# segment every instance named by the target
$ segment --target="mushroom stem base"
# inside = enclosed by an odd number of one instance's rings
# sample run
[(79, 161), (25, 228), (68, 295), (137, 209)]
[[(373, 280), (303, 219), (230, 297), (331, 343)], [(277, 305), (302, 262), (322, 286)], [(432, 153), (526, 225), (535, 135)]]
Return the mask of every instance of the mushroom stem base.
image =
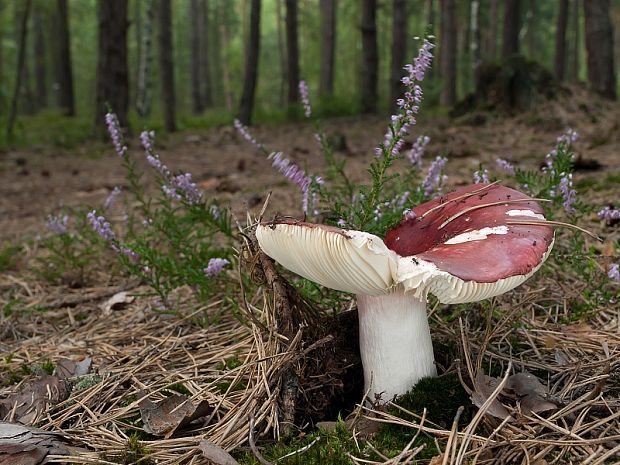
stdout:
[(382, 296), (357, 295), (360, 336), (360, 349), (364, 372), (365, 384), (365, 392), (368, 392), (368, 399), (373, 402), (380, 396), (380, 402), (387, 402), (395, 396), (404, 394), (409, 390), (423, 377), (437, 376), (426, 308), (426, 302), (406, 294), (402, 290)]

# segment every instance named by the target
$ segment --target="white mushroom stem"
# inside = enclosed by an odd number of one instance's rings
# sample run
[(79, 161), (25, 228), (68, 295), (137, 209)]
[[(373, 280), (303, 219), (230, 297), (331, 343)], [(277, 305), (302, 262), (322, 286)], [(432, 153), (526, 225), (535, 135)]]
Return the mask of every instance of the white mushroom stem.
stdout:
[(369, 400), (374, 402), (379, 395), (382, 402), (387, 402), (397, 395), (402, 395), (412, 388), (422, 378), (437, 375), (426, 309), (426, 302), (415, 297), (410, 293), (406, 294), (400, 290), (383, 296), (357, 295), (359, 320), (360, 349), (364, 373), (365, 387)]

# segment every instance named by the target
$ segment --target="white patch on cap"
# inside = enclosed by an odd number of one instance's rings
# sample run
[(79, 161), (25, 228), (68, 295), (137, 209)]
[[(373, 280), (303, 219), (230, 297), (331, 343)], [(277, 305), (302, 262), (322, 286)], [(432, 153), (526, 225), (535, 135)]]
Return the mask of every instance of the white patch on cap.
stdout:
[(508, 226), (497, 226), (495, 227), (486, 227), (479, 230), (475, 230), (466, 232), (453, 237), (443, 244), (451, 245), (486, 239), (489, 235), (495, 234), (500, 235), (504, 235), (508, 233)]
[(506, 215), (511, 216), (526, 216), (543, 220), (547, 219), (541, 214), (533, 212), (535, 211), (529, 210), (518, 210), (514, 209), (516, 210), (510, 210), (506, 212)]

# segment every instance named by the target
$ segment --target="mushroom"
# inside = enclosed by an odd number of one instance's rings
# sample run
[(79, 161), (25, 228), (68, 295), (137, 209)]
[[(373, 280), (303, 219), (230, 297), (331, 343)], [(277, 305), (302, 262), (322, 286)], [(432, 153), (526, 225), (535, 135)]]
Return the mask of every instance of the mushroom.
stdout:
[(333, 289), (356, 294), (359, 320), (359, 341), (365, 381), (365, 389), (371, 399), (389, 400), (408, 391), (423, 377), (437, 376), (426, 310), (427, 295), (432, 292), (441, 303), (460, 303), (473, 302), (502, 294), (521, 284), (536, 272), (550, 253), (554, 239), (554, 231), (545, 221), (541, 207), (535, 200), (515, 190), (495, 184), (473, 184), (418, 206), (398, 224), (387, 232), (384, 240), (370, 233), (311, 223), (286, 220), (261, 223), (257, 228), (256, 235), (261, 249), (284, 267), (310, 280)]

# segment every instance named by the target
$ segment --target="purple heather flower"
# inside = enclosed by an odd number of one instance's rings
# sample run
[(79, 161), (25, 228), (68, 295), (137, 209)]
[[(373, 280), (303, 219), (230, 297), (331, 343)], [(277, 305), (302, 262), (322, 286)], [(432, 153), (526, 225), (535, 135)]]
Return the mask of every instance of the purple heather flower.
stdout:
[(264, 148), (263, 144), (259, 143), (250, 133), (248, 127), (244, 125), (238, 119), (234, 119), (234, 126), (241, 136), (247, 141), (253, 145), (260, 150)]
[(427, 175), (424, 180), (422, 186), (424, 190), (425, 195), (429, 195), (446, 179), (441, 173), (444, 167), (447, 162), (447, 158), (443, 157), (437, 156), (429, 168)]
[(139, 254), (134, 251), (128, 247), (125, 246), (119, 247), (115, 245), (112, 245), (113, 250), (126, 256), (132, 260), (135, 261), (139, 259), (140, 258)]
[(501, 158), (496, 158), (496, 162), (500, 169), (501, 169), (508, 174), (513, 176), (516, 174), (516, 170), (514, 166), (509, 162)]
[(406, 209), (408, 210), (404, 210), (403, 215), (405, 220), (412, 220), (416, 218), (417, 218), (417, 214), (412, 210), (410, 209)]
[(473, 175), (473, 182), (477, 184), (478, 183), (489, 183), (489, 174), (488, 170), (486, 168), (475, 171)]
[(146, 131), (146, 130), (141, 132), (140, 137), (141, 143), (145, 151), (149, 154), (153, 152), (153, 141), (155, 136), (155, 132), (153, 131)]
[(123, 138), (119, 122), (117, 116), (113, 113), (109, 112), (105, 115), (105, 119), (111, 139), (117, 154), (122, 157), (126, 154), (127, 146), (123, 144)]
[(572, 206), (576, 201), (576, 192), (573, 188), (572, 178), (572, 174), (568, 174), (562, 173), (559, 185), (559, 189), (563, 199), (563, 207), (567, 213), (572, 214), (576, 212), (575, 208)]
[(208, 263), (207, 267), (203, 269), (204, 274), (208, 277), (213, 277), (217, 275), (223, 271), (224, 267), (231, 263), (230, 261), (224, 258), (211, 258)]
[[(282, 152), (272, 152), (268, 157), (268, 159), (272, 160), (272, 166), (282, 173), (287, 179), (298, 186), (302, 192), (303, 197), (303, 201), (302, 205), (304, 214), (307, 214), (308, 210), (310, 188), (312, 183), (312, 177), (308, 176), (305, 171), (288, 159), (284, 158)], [(322, 185), (325, 181), (320, 177), (313, 178), (317, 184)]]
[(174, 187), (165, 184), (161, 186), (161, 188), (164, 193), (169, 199), (177, 201), (181, 201), (181, 196)]
[(94, 231), (106, 241), (111, 242), (115, 240), (115, 235), (111, 228), (110, 223), (106, 220), (104, 216), (97, 216), (96, 210), (93, 210), (86, 215)]
[(342, 218), (341, 218), (337, 221), (337, 225), (342, 228), (343, 227), (347, 224), (346, 220)]
[(599, 219), (604, 220), (610, 223), (616, 221), (620, 221), (620, 210), (617, 210), (612, 208), (608, 206), (606, 206), (597, 213)]
[(171, 183), (172, 189), (176, 191), (178, 195), (182, 194), (190, 204), (195, 204), (200, 202), (203, 194), (197, 186), (196, 183), (192, 182), (190, 173), (186, 173), (175, 176), (176, 177), (172, 178)]
[(68, 232), (67, 226), (69, 218), (68, 215), (59, 216), (55, 216), (49, 215), (45, 225), (45, 229), (57, 235), (62, 235)]
[(117, 185), (109, 194), (106, 199), (103, 206), (103, 209), (106, 210), (112, 207), (114, 204), (118, 196), (121, 192), (121, 190)]
[(619, 264), (612, 264), (610, 268), (608, 273), (608, 277), (613, 280), (620, 281), (620, 269)]
[(567, 128), (564, 133), (557, 138), (557, 143), (564, 143), (568, 145), (570, 145), (574, 143), (579, 140), (580, 136), (579, 135), (576, 131), (571, 128)]
[(405, 191), (399, 198), (396, 199), (395, 198), (397, 207), (402, 208), (403, 208), (409, 198), (410, 194), (410, 192), (409, 191)]
[(310, 118), (312, 114), (312, 110), (309, 97), (309, 92), (307, 84), (303, 79), (299, 83), (299, 91), (301, 99), (304, 109), (304, 113), (306, 118)]
[(430, 137), (423, 135), (418, 137), (412, 146), (412, 148), (408, 151), (406, 155), (411, 164), (415, 166), (420, 167), (422, 158), (424, 154), (426, 145), (430, 142)]
[(402, 146), (404, 136), (406, 135), (410, 126), (416, 124), (416, 120), (415, 116), (418, 112), (423, 98), (423, 92), (421, 86), (416, 82), (420, 82), (424, 79), (426, 71), (431, 65), (433, 55), (431, 51), (434, 46), (432, 43), (425, 39), (413, 64), (407, 64), (404, 68), (409, 74), (401, 79), (406, 88), (403, 98), (397, 100), (397, 104), (401, 111), (396, 115), (392, 115), (391, 120), (392, 127), (386, 132), (382, 146), (376, 149), (375, 152), (379, 157), (382, 153), (383, 148), (389, 148), (392, 144), (394, 137), (398, 138), (391, 149), (391, 157), (397, 156)]

